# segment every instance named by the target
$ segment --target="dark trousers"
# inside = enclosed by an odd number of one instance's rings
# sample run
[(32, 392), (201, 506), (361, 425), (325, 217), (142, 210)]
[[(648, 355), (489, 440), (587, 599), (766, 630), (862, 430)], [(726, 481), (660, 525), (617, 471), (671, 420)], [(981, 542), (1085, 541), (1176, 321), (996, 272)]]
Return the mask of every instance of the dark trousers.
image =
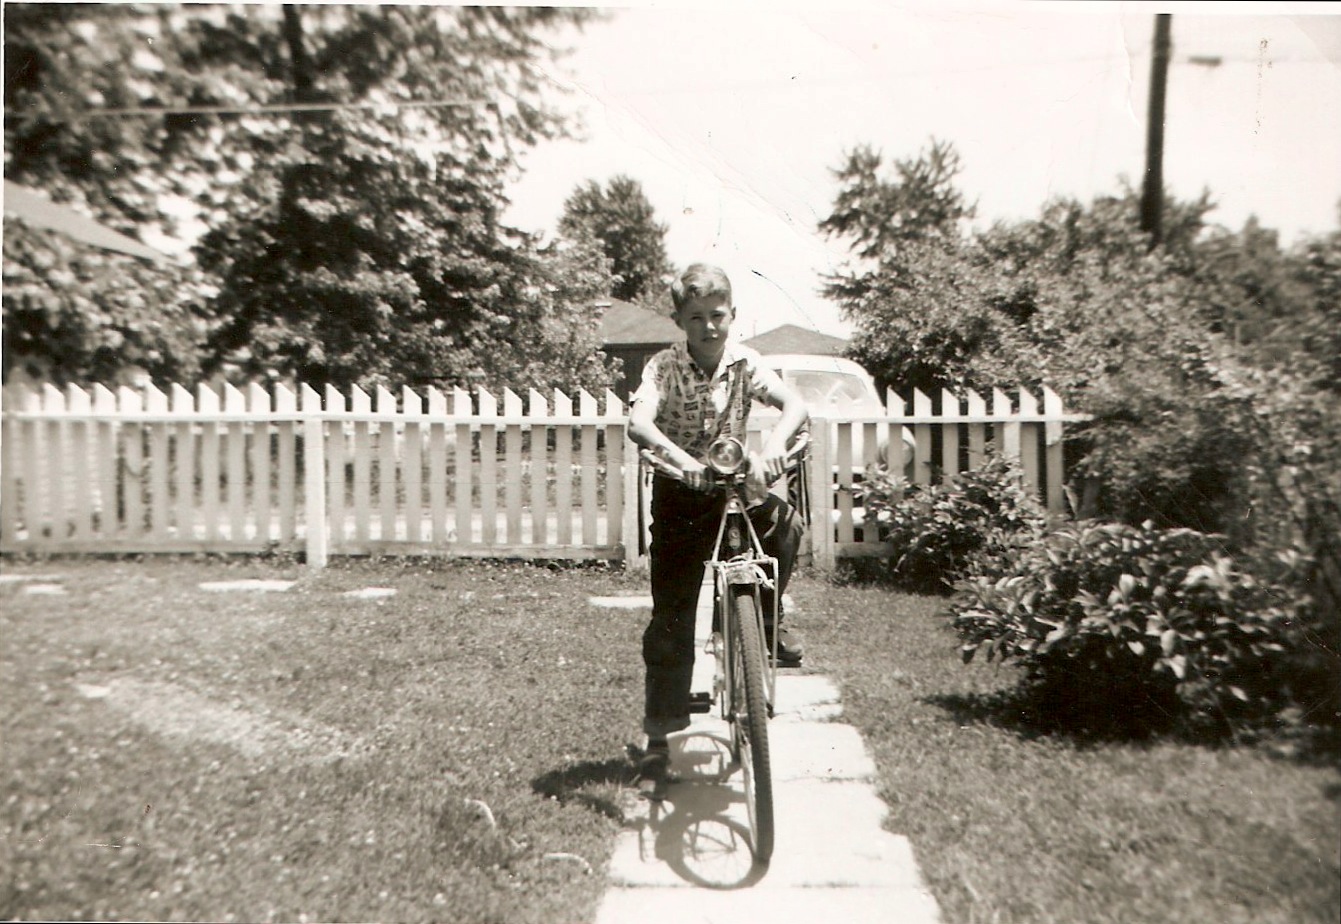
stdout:
[[(655, 738), (689, 726), (689, 698), (693, 672), (695, 615), (705, 561), (711, 556), (721, 515), (722, 494), (695, 492), (677, 481), (658, 477), (653, 482), (650, 560), (653, 613), (643, 637), (643, 656), (646, 669), (644, 731)], [(747, 511), (766, 553), (778, 559), (777, 594), (786, 590), (804, 529), (800, 518), (789, 504), (770, 494), (765, 502)], [(766, 623), (772, 619), (772, 591), (764, 590), (763, 605)]]

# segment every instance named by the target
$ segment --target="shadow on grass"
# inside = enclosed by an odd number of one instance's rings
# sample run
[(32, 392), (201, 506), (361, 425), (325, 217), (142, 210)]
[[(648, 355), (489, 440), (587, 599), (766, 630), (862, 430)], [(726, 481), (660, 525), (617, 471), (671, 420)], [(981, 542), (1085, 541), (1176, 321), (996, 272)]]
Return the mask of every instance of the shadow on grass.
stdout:
[(613, 758), (601, 761), (585, 761), (543, 774), (532, 781), (532, 789), (537, 794), (554, 799), (563, 804), (574, 802), (621, 823), (625, 820), (625, 814), (618, 802), (618, 793), (636, 782), (636, 770), (629, 760)]
[(1288, 725), (1230, 734), (1222, 727), (1187, 721), (1173, 700), (1148, 697), (1143, 700), (1126, 699), (1119, 710), (1112, 707), (1113, 700), (1096, 701), (1077, 696), (1061, 697), (1026, 686), (989, 693), (946, 693), (921, 697), (919, 701), (941, 708), (960, 725), (981, 724), (1008, 731), (1024, 740), (1051, 738), (1084, 747), (1115, 743), (1176, 742), (1194, 746), (1215, 747), (1243, 744), (1258, 746), (1274, 757), (1305, 765), (1341, 767), (1341, 732), (1338, 728)]
[(944, 710), (960, 725), (983, 724), (1008, 731), (1027, 741), (1046, 737), (1065, 739), (1081, 745), (1121, 741), (1151, 740), (1167, 733), (1170, 727), (1170, 717), (1152, 704), (1115, 713), (1102, 709), (1088, 708), (1072, 703), (1064, 711), (1050, 707), (1041, 697), (1026, 690), (1013, 689), (987, 693), (950, 693), (925, 696), (920, 701)]

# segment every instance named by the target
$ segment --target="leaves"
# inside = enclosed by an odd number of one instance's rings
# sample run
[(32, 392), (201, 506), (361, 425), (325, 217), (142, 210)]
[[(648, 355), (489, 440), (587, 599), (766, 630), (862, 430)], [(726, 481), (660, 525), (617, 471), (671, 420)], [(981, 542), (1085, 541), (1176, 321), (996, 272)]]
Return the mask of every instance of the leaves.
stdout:
[[(567, 131), (567, 119), (536, 79), (533, 64), (554, 55), (544, 32), (592, 17), (582, 9), (411, 6), (165, 7), (25, 4), (6, 13), (6, 176), (79, 203), (120, 231), (173, 230), (191, 211), (207, 229), (194, 250), (201, 274), (150, 279), (145, 272), (95, 259), (50, 255), (50, 246), (6, 249), (6, 360), (42, 364), (64, 357), (57, 373), (73, 378), (104, 377), (107, 355), (163, 375), (204, 366), (227, 375), (350, 383), (467, 384), (476, 382), (600, 387), (611, 378), (594, 352), (591, 301), (609, 290), (609, 274), (584, 252), (559, 253), (501, 224), (507, 182), (516, 175), (520, 148)], [(114, 118), (90, 111), (109, 107), (269, 109), (256, 114), (174, 114)], [(141, 313), (153, 318), (149, 338), (129, 321)], [(525, 359), (514, 359), (499, 343), (520, 345)], [(129, 303), (132, 285), (145, 295), (144, 306)], [(290, 111), (295, 100), (318, 108)]]
[(1057, 682), (1074, 693), (1080, 684), (1088, 697), (1111, 700), (1106, 709), (1135, 700), (1181, 702), (1183, 720), (1212, 714), (1224, 722), (1264, 721), (1290, 700), (1287, 663), (1311, 647), (1301, 621), (1308, 602), (1288, 588), (1234, 568), (1214, 537), (1187, 530), (1162, 530), (1149, 523), (1139, 528), (1109, 523), (1060, 527), (1042, 537), (1045, 549), (1020, 548), (998, 560), (998, 577), (977, 575), (958, 583), (950, 608), (953, 624), (966, 650), (997, 644), (999, 655), (1020, 661), (1035, 681)]
[(609, 294), (625, 301), (654, 302), (663, 296), (673, 270), (664, 247), (668, 226), (655, 220), (654, 210), (639, 182), (626, 175), (616, 175), (604, 187), (594, 179), (578, 185), (565, 201), (558, 227), (560, 233), (570, 240), (594, 239), (609, 260), (616, 282)]

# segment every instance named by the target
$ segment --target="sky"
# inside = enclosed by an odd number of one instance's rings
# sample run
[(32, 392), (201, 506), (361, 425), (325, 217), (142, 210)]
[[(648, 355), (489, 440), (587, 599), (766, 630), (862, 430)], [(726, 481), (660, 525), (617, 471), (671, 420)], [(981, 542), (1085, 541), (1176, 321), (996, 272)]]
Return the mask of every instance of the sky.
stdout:
[(739, 338), (791, 323), (846, 337), (852, 325), (817, 292), (824, 275), (843, 267), (846, 245), (824, 239), (816, 230), (838, 191), (832, 172), (852, 147), (869, 144), (889, 161), (916, 157), (934, 139), (953, 143), (963, 163), (957, 186), (977, 205), (976, 225), (1032, 218), (1054, 196), (1090, 199), (1140, 185), (1143, 172), (1154, 13), (1171, 12), (1173, 49), (1166, 98), (1164, 177), (1167, 191), (1188, 200), (1208, 190), (1217, 206), (1208, 219), (1237, 231), (1250, 215), (1280, 232), (1283, 244), (1338, 228), (1341, 185), (1341, 3), (1182, 4), (1001, 2), (765, 4), (722, 1), (712, 4), (650, 2), (608, 11), (609, 17), (557, 42), (574, 50), (547, 74), (570, 90), (565, 105), (581, 111), (585, 124), (581, 140), (546, 143), (524, 156), (525, 175), (510, 189), (512, 224), (552, 235), (565, 199), (579, 183), (625, 174), (639, 181), (667, 230), (668, 255), (678, 267), (702, 259), (725, 267), (734, 281)]

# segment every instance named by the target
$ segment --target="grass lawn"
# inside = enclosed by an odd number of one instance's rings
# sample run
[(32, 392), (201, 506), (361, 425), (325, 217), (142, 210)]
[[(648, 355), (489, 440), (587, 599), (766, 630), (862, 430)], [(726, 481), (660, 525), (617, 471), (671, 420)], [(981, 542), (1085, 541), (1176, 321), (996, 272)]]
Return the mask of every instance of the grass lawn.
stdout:
[[(630, 798), (624, 746), (636, 739), (641, 707), (640, 612), (590, 607), (588, 595), (645, 592), (645, 577), (595, 569), (553, 571), (538, 567), (356, 561), (315, 574), (278, 560), (90, 560), (4, 563), (5, 577), (56, 575), (49, 593), (28, 593), (23, 582), (0, 583), (0, 647), (5, 705), (0, 732), (0, 919), (486, 922), (566, 924), (590, 920), (604, 885), (602, 873)], [(953, 638), (935, 615), (940, 601), (802, 576), (792, 585), (811, 666), (832, 675), (876, 759), (893, 831), (909, 835), (947, 922), (1333, 922), (1341, 905), (1341, 772), (1274, 758), (1260, 751), (1167, 745), (1084, 745), (1025, 735), (981, 703), (1013, 680), (1009, 670), (959, 663)], [(199, 583), (246, 578), (297, 579), (285, 593), (208, 592)], [(395, 588), (395, 596), (363, 600), (343, 594), (364, 587)]]
[[(586, 605), (588, 595), (644, 588), (641, 580), (606, 572), (363, 562), (309, 575), (301, 567), (255, 561), (52, 562), (4, 564), (5, 576), (59, 574), (64, 595), (27, 594), (16, 584), (0, 585), (4, 680), (3, 806), (0, 815), (0, 918), (95, 920), (568, 922), (590, 919), (603, 886), (601, 874), (619, 825), (629, 766), (622, 753), (639, 728), (642, 681), (638, 655), (642, 616)], [(207, 592), (200, 582), (286, 576), (299, 582), (285, 593)], [(369, 586), (396, 588), (394, 598), (356, 599), (342, 593)]]
[(956, 638), (938, 613), (943, 601), (873, 588), (806, 583), (793, 592), (804, 615), (808, 655), (830, 673), (843, 691), (845, 719), (860, 728), (879, 766), (881, 795), (891, 807), (888, 829), (908, 836), (947, 922), (1057, 922), (1061, 924), (1132, 924), (1136, 922), (1252, 922), (1256, 924), (1332, 923), (1341, 915), (1341, 777), (1338, 766), (1311, 766), (1242, 747), (1217, 749), (1174, 743), (1082, 743), (1034, 735), (991, 706), (992, 694), (1015, 685), (1014, 669), (959, 661)]

